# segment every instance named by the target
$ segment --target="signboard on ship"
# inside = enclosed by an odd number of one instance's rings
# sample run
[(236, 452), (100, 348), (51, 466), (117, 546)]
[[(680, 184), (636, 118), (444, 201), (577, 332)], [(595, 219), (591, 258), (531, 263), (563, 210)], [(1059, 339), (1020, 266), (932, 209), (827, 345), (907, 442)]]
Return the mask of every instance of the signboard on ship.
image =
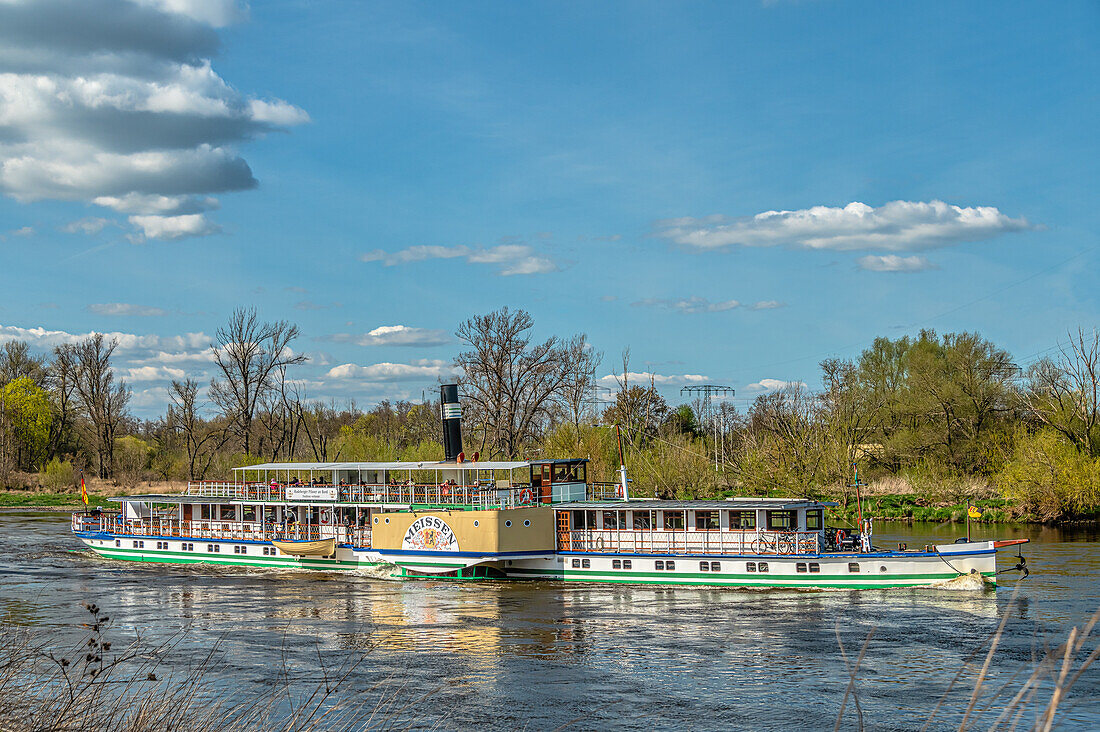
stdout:
[(337, 488), (334, 486), (310, 486), (286, 486), (286, 499), (290, 501), (308, 501), (319, 502), (330, 501), (335, 502), (337, 499)]
[(421, 550), (455, 552), (459, 551), (458, 540), (453, 530), (442, 518), (435, 516), (425, 516), (415, 520), (406, 531), (402, 539), (402, 550)]

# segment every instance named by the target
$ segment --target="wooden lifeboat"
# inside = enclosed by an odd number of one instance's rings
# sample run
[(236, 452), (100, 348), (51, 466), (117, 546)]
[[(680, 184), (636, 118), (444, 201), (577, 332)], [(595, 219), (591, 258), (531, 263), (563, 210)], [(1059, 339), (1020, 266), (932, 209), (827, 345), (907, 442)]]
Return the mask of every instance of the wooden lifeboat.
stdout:
[(319, 540), (271, 540), (274, 546), (284, 553), (297, 556), (327, 556), (335, 553), (335, 538), (330, 538)]

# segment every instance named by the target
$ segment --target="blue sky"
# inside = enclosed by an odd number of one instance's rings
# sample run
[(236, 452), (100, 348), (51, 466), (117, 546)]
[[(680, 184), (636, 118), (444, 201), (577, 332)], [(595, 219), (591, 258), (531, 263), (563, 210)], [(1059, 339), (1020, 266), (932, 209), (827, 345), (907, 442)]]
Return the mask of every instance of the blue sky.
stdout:
[(249, 7), (226, 0), (0, 0), (0, 313), (0, 339), (24, 338), (40, 349), (94, 331), (120, 334), (119, 364), (134, 390), (134, 412), (149, 418), (164, 411), (167, 381), (182, 374), (209, 380), (208, 344), (234, 307), (254, 304), (264, 318), (294, 320), (311, 363), (301, 371), (306, 396), (371, 403), (430, 391), (458, 349), (452, 333), (462, 319), (506, 305), (531, 311), (540, 337), (584, 332), (605, 355), (601, 376), (615, 370), (622, 347), (632, 348), (631, 371), (648, 374), (674, 400), (683, 383), (732, 384), (744, 400), (781, 381), (818, 382), (818, 361), (829, 356), (854, 357), (878, 335), (978, 330), (1025, 363), (1097, 319), (1100, 8), (1094, 3), (887, 3), (875, 2), (561, 3), (263, 2)]

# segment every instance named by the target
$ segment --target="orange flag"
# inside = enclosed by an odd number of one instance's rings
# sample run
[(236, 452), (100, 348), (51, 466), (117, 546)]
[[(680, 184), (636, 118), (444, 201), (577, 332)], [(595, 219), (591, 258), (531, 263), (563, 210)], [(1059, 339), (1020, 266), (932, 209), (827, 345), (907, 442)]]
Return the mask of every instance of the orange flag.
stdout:
[(83, 474), (81, 474), (81, 481), (80, 485), (81, 489), (81, 497), (86, 506), (89, 504), (89, 499), (85, 482)]

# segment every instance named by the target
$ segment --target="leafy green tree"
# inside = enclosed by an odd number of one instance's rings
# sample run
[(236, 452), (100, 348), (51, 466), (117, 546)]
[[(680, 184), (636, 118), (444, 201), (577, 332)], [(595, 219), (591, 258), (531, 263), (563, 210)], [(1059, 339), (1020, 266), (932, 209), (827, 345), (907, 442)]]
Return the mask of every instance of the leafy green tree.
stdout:
[(13, 441), (9, 443), (14, 447), (14, 464), (22, 469), (30, 469), (42, 465), (45, 461), (49, 440), (52, 415), (48, 394), (29, 377), (23, 376), (15, 379), (0, 389), (0, 409), (4, 414), (3, 425), (8, 430)]

